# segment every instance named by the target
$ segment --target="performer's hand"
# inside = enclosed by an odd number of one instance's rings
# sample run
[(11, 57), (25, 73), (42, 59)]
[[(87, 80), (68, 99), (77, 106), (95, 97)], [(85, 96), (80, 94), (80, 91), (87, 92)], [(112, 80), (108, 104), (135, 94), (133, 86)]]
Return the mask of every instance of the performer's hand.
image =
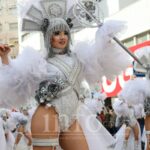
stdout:
[(2, 63), (5, 64), (9, 64), (8, 58), (8, 54), (11, 50), (9, 46), (5, 45), (0, 45), (0, 56), (2, 60)]
[(0, 57), (3, 58), (8, 56), (8, 54), (10, 51), (11, 50), (9, 46), (5, 45), (0, 45)]

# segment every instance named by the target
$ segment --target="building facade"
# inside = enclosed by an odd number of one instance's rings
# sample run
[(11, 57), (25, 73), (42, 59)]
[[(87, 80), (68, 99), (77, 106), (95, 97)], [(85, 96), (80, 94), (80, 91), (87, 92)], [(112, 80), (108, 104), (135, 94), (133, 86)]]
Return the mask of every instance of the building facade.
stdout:
[(150, 0), (107, 0), (103, 0), (102, 3), (102, 8), (104, 8), (103, 6), (107, 5), (106, 9), (104, 12), (105, 18), (112, 19), (116, 19), (126, 21), (128, 27), (126, 31), (121, 38), (122, 42), (128, 47), (134, 46), (136, 45), (144, 42), (150, 40), (150, 12), (149, 14), (150, 6)]
[(17, 14), (17, 10), (16, 3), (17, 5), (17, 0), (0, 0), (0, 43), (5, 44), (13, 45), (12, 46), (12, 50), (10, 54), (11, 57), (14, 58), (15, 58), (18, 53), (18, 23)]

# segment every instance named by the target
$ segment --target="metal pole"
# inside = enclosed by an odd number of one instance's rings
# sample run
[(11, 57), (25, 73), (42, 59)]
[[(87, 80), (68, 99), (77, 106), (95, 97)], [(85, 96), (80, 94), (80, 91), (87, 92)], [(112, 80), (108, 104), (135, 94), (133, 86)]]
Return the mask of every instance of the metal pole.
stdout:
[[(138, 58), (139, 57), (135, 57), (137, 56), (130, 52), (130, 50), (122, 43), (121, 42), (117, 37), (112, 37), (112, 39), (122, 47), (131, 57), (135, 59), (136, 62), (137, 60), (137, 64), (138, 62), (140, 66), (141, 65), (144, 69), (148, 70), (149, 68), (142, 63)], [(95, 21), (99, 27), (103, 24), (98, 20), (89, 12), (87, 11), (89, 10), (85, 10), (87, 9), (83, 6), (85, 5), (81, 5), (83, 4), (79, 1), (78, 0), (77, 4), (80, 8), (84, 10), (94, 21), (95, 19)]]
[(136, 55), (135, 55), (131, 52), (130, 51), (125, 45), (121, 43), (121, 42), (117, 37), (113, 37), (113, 40), (119, 44), (126, 52), (140, 64), (143, 68), (147, 70), (147, 67), (138, 59)]

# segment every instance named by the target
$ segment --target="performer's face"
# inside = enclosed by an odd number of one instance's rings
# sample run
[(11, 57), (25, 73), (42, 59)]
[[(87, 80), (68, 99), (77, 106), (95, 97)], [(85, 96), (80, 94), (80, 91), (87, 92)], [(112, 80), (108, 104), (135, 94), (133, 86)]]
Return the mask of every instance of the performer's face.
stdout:
[(68, 40), (69, 40), (68, 36), (68, 32), (66, 31), (58, 31), (54, 32), (50, 42), (51, 42), (51, 46), (54, 48), (63, 49), (65, 49), (68, 44)]

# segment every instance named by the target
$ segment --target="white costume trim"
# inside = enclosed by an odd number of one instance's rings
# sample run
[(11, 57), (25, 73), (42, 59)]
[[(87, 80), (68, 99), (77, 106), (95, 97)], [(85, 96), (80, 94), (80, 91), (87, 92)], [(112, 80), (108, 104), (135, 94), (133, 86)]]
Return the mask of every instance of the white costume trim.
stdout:
[(6, 150), (6, 142), (5, 135), (3, 127), (3, 121), (0, 117), (0, 146), (2, 150)]
[(114, 150), (115, 144), (115, 140), (102, 124), (96, 119), (96, 114), (93, 114), (93, 113), (87, 106), (82, 104), (79, 108), (78, 111), (78, 116), (77, 114), (78, 120), (82, 128), (88, 144), (89, 148), (89, 150)]

